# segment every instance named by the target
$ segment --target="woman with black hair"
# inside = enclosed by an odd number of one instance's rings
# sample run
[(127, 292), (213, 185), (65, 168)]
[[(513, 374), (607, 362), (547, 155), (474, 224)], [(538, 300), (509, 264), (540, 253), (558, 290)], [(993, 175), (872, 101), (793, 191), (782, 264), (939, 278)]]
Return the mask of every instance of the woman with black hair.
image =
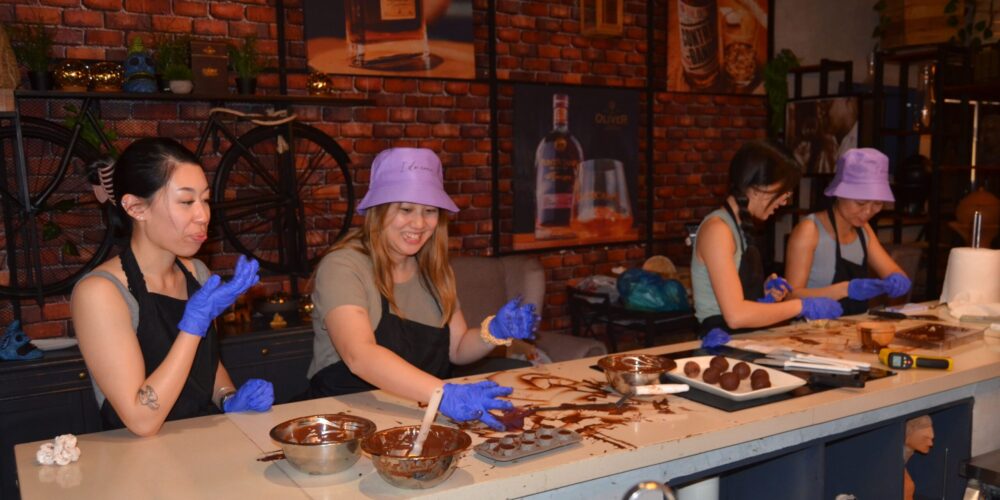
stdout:
[(205, 241), (210, 217), (208, 181), (196, 156), (173, 139), (145, 138), (132, 143), (113, 164), (98, 165), (96, 188), (100, 197), (116, 207), (114, 224), (130, 237), (119, 255), (110, 259), (76, 283), (71, 300), (72, 319), (81, 352), (92, 377), (105, 429), (125, 427), (140, 437), (156, 434), (164, 421), (230, 411), (267, 411), (273, 401), (273, 388), (269, 382), (251, 378), (237, 391), (219, 357), (219, 344), (211, 321), (259, 279), (257, 261), (240, 256), (233, 279), (224, 283), (193, 256)]
[(765, 282), (761, 256), (754, 242), (754, 220), (763, 221), (771, 217), (778, 208), (787, 204), (800, 177), (800, 168), (791, 155), (775, 146), (764, 142), (749, 142), (741, 147), (730, 163), (728, 195), (722, 207), (706, 216), (699, 227), (692, 259), (692, 281), (696, 314), (702, 336), (716, 327), (734, 333), (765, 327), (799, 316), (809, 319), (838, 318), (842, 313), (838, 302), (825, 298), (808, 298), (784, 301), (784, 297), (790, 290), (785, 281), (773, 275)]

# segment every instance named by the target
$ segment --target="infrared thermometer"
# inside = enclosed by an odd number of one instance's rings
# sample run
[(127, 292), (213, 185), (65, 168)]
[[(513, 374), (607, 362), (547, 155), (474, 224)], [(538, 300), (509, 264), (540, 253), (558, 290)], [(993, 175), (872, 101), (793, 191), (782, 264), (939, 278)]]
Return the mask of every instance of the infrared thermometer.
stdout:
[(879, 358), (882, 363), (891, 368), (896, 369), (924, 368), (948, 370), (952, 370), (953, 364), (952, 359), (947, 357), (937, 357), (918, 355), (912, 355), (905, 353), (892, 351), (887, 348), (882, 348), (879, 353)]

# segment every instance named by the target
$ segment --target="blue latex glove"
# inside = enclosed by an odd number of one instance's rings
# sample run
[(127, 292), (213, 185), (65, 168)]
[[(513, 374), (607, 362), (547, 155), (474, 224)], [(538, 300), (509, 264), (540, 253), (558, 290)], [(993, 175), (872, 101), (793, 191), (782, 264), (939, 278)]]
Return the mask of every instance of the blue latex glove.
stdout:
[(223, 411), (227, 413), (251, 411), (262, 412), (268, 411), (272, 406), (274, 399), (273, 385), (269, 382), (261, 379), (248, 379), (233, 396), (227, 399), (223, 404)]
[(477, 383), (465, 384), (445, 383), (440, 408), (441, 413), (456, 421), (478, 420), (495, 430), (502, 431), (506, 428), (488, 411), (492, 409), (508, 410), (513, 408), (513, 403), (495, 398), (512, 394), (513, 388), (501, 386), (491, 381), (482, 381)]
[(761, 303), (775, 303), (776, 301), (775, 297), (772, 295), (768, 294), (761, 298), (756, 300), (756, 302)]
[(764, 287), (765, 294), (769, 294), (772, 290), (785, 293), (790, 293), (792, 289), (791, 285), (783, 278), (777, 276), (771, 279), (770, 279), (765, 282)]
[(223, 284), (221, 278), (217, 275), (212, 275), (201, 288), (188, 299), (182, 319), (178, 324), (178, 329), (200, 337), (204, 337), (212, 321), (227, 308), (234, 303), (236, 299), (248, 289), (259, 281), (258, 269), (259, 265), (255, 259), (249, 259), (241, 255), (238, 260), (233, 278), (228, 282)]
[(886, 289), (883, 280), (875, 279), (854, 279), (849, 281), (848, 286), (848, 297), (855, 300), (867, 300), (886, 293)]
[(489, 324), (489, 331), (496, 339), (531, 339), (541, 317), (536, 313), (534, 304), (523, 304), (520, 296), (506, 303), (498, 312)]
[(708, 332), (702, 341), (702, 348), (709, 349), (716, 348), (726, 344), (731, 338), (728, 332), (720, 328), (714, 328)]
[(889, 297), (896, 298), (903, 296), (911, 289), (911, 280), (901, 273), (891, 273), (883, 282), (885, 290)]
[(834, 319), (840, 317), (843, 313), (843, 309), (839, 302), (825, 297), (809, 297), (801, 299), (802, 303), (802, 309), (799, 315), (808, 320), (827, 319)]

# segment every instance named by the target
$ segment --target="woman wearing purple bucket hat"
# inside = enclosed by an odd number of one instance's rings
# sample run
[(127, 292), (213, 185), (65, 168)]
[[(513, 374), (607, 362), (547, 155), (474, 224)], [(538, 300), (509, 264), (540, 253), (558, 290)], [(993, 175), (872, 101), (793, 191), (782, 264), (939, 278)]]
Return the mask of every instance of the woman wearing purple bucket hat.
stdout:
[(338, 242), (321, 261), (314, 275), (313, 299), (314, 355), (308, 371), (311, 397), (334, 396), (379, 388), (426, 404), (435, 390), (444, 386), (440, 411), (455, 421), (478, 420), (498, 430), (504, 427), (488, 410), (513, 408), (510, 402), (496, 398), (510, 394), (512, 390), (490, 381), (462, 384), (444, 383), (442, 379), (449, 377), (451, 364), (468, 364), (483, 357), (498, 345), (509, 345), (513, 338), (531, 338), (539, 320), (533, 305), (511, 301), (477, 327), (470, 328), (461, 312), (456, 293), (454, 275), (448, 260), (447, 212), (455, 213), (459, 210), (444, 190), (441, 162), (432, 150), (415, 148), (391, 148), (380, 153), (373, 162), (369, 190), (357, 208), (365, 217), (363, 225)]
[[(881, 244), (868, 222), (888, 202), (895, 202), (888, 181), (888, 158), (877, 150), (869, 148), (849, 149), (838, 159), (835, 177), (825, 191), (825, 195), (836, 198), (828, 210), (808, 215), (795, 227), (788, 242), (786, 268), (786, 277), (793, 289), (792, 295), (796, 297), (827, 297), (840, 301), (847, 315), (867, 312), (868, 300), (884, 294), (894, 298), (903, 296), (910, 290), (911, 282)], [(882, 279), (870, 279), (870, 273)]]

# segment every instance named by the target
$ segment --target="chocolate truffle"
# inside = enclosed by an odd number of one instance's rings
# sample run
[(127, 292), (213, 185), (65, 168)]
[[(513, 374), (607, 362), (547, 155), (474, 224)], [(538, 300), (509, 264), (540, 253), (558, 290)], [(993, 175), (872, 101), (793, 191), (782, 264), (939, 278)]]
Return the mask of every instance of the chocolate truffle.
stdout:
[(710, 384), (714, 384), (718, 383), (721, 374), (720, 370), (714, 367), (709, 367), (704, 371), (702, 376), (704, 381)]
[(696, 362), (692, 361), (688, 361), (684, 366), (684, 372), (687, 377), (692, 378), (696, 377), (700, 374), (701, 370), (700, 366)]
[(769, 380), (769, 374), (766, 370), (762, 369), (755, 369), (751, 375), (751, 380), (758, 379), (762, 379)]
[(725, 357), (721, 356), (714, 356), (710, 361), (710, 367), (718, 368), (721, 373), (729, 369), (729, 363)]
[(737, 389), (740, 383), (740, 377), (734, 372), (725, 372), (720, 377), (720, 386), (725, 390), (729, 391), (733, 391)]
[(741, 379), (746, 379), (751, 375), (751, 370), (748, 364), (741, 361), (734, 366), (732, 371)]
[(763, 377), (751, 378), (751, 387), (753, 390), (757, 390), (766, 388), (771, 387), (771, 383), (769, 378)]

